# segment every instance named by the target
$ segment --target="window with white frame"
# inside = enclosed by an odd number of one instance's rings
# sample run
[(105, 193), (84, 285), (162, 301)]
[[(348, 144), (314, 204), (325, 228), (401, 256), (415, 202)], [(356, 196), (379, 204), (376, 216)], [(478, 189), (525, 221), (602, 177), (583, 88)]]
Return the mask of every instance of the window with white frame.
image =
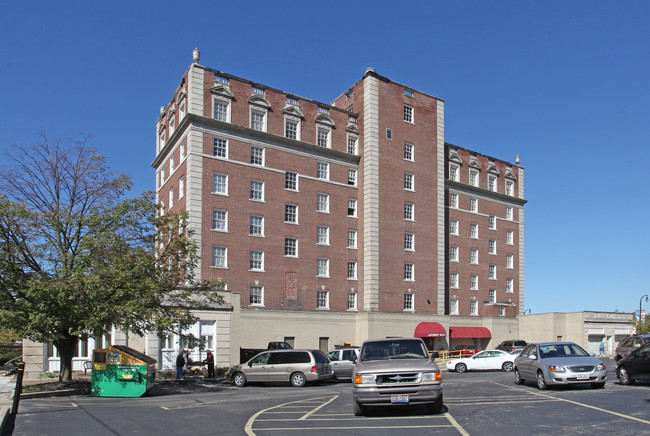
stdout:
[(356, 217), (357, 215), (357, 200), (355, 199), (348, 199), (348, 207), (347, 216), (352, 217)]
[(454, 193), (450, 193), (450, 207), (454, 208), (458, 208), (459, 206), (459, 199), (458, 194)]
[(352, 135), (348, 135), (347, 148), (347, 150), (348, 154), (357, 155), (358, 153), (358, 139), (357, 137)]
[[(165, 212), (165, 205), (164, 198), (160, 199), (160, 215), (163, 216), (164, 216)], [(161, 244), (162, 246), (162, 241)]]
[(489, 266), (489, 279), (494, 280), (496, 280), (496, 265), (492, 264), (490, 265)]
[(513, 293), (514, 291), (514, 279), (512, 278), (507, 278), (506, 281), (506, 292), (509, 293)]
[(183, 100), (179, 105), (179, 120), (181, 120), (182, 121), (186, 113), (186, 101), (184, 98)]
[(230, 102), (225, 100), (214, 98), (213, 109), (213, 115), (214, 119), (225, 122), (230, 122)]
[(213, 209), (212, 218), (212, 230), (220, 231), (224, 231), (224, 232), (228, 230), (228, 212), (225, 210)]
[(414, 309), (414, 294), (412, 293), (405, 293), (404, 296), (404, 311), (413, 311)]
[(297, 118), (289, 117), (285, 117), (285, 137), (296, 140), (300, 140), (300, 120)]
[(249, 224), (249, 235), (254, 236), (264, 236), (264, 217), (257, 215), (250, 215)]
[(183, 143), (181, 143), (179, 149), (180, 157), (181, 163), (185, 157), (185, 144)]
[(285, 223), (298, 223), (298, 207), (297, 205), (289, 204), (285, 204)]
[(506, 233), (506, 244), (511, 245), (513, 245), (514, 237), (514, 232), (511, 230), (507, 230)]
[(329, 277), (329, 259), (327, 258), (318, 258), (317, 261), (317, 276), (320, 277)]
[(512, 221), (513, 219), (513, 208), (508, 206), (507, 208), (506, 206), (506, 219)]
[(213, 141), (213, 155), (217, 157), (227, 158), (228, 143), (227, 139), (219, 138), (215, 137)]
[(410, 281), (414, 281), (414, 264), (412, 263), (405, 263), (404, 266), (404, 280)]
[(216, 194), (227, 195), (228, 193), (228, 178), (227, 174), (219, 173), (214, 172), (213, 175), (213, 182), (212, 193)]
[(473, 264), (477, 264), (479, 263), (478, 258), (478, 249), (473, 248), (473, 249), (470, 250), (470, 263)]
[(252, 306), (264, 306), (264, 287), (257, 285), (251, 285), (249, 289), (250, 289), (249, 294), (250, 295), (249, 300), (249, 304)]
[(161, 184), (163, 184), (164, 183), (166, 179), (165, 169), (164, 166), (161, 170)]
[(266, 131), (266, 119), (267, 113), (265, 110), (255, 109), (251, 109), (251, 129), (259, 131)]
[(478, 199), (476, 198), (471, 198), (470, 201), (470, 211), (476, 213), (478, 213)]
[(348, 230), (348, 248), (357, 248), (357, 230)]
[(496, 230), (496, 216), (492, 215), (490, 215), (489, 218), (489, 229), (494, 230)]
[(257, 146), (251, 145), (250, 154), (250, 163), (254, 165), (258, 165), (263, 166), (264, 164), (264, 156), (265, 152), (263, 147), (259, 147)]
[(457, 262), (458, 262), (459, 258), (459, 247), (454, 245), (450, 246), (450, 261)]
[(321, 244), (328, 245), (329, 243), (329, 226), (320, 225), (318, 226), (317, 227), (317, 244)]
[(410, 143), (405, 143), (404, 146), (404, 159), (410, 161), (414, 161), (414, 145)]
[(470, 170), (469, 175), (469, 182), (471, 186), (478, 187), (479, 185), (479, 175), (478, 171), (474, 170)]
[(404, 105), (404, 121), (410, 123), (414, 123), (414, 110), (412, 106), (408, 105)]
[(456, 298), (452, 298), (450, 301), (450, 315), (457, 315), (459, 314), (459, 310), (458, 299)]
[(331, 131), (328, 127), (318, 126), (317, 129), (317, 145), (321, 147), (328, 148), (330, 148), (330, 141)]
[(250, 182), (250, 194), (249, 199), (257, 201), (264, 201), (264, 181), (252, 180)]
[(174, 190), (172, 187), (169, 191), (169, 208), (171, 209), (174, 205)]
[(414, 189), (414, 175), (410, 173), (404, 173), (404, 189), (406, 190), (413, 191)]
[(175, 168), (175, 160), (173, 156), (171, 156), (169, 161), (170, 163), (170, 174), (173, 173), (173, 172)]
[(449, 180), (455, 181), (459, 181), (459, 165), (455, 163), (450, 163), (449, 166)]
[(180, 199), (184, 197), (185, 186), (185, 181), (184, 176), (181, 176), (179, 180), (179, 199)]
[(405, 232), (404, 237), (404, 250), (410, 251), (414, 251), (414, 234), (409, 232)]
[(264, 252), (261, 250), (251, 250), (249, 257), (249, 270), (254, 271), (264, 271)]
[(478, 224), (476, 223), (471, 223), (470, 226), (470, 237), (474, 239), (478, 239)]
[(497, 240), (490, 239), (489, 242), (489, 254), (493, 255), (497, 254), (496, 241)]
[(475, 316), (479, 315), (478, 314), (478, 301), (476, 300), (471, 300), (470, 303), (470, 315)]
[(329, 180), (329, 163), (323, 162), (318, 162), (317, 165), (317, 178), (325, 180)]
[(459, 276), (458, 272), (451, 272), (450, 275), (450, 288), (452, 288), (457, 289), (459, 286)]
[(496, 295), (496, 289), (489, 289), (489, 303), (495, 303), (497, 302)]
[(356, 280), (357, 278), (357, 262), (355, 261), (348, 261), (348, 273), (347, 278), (352, 280)]
[(357, 185), (357, 170), (355, 169), (349, 168), (348, 171), (348, 185), (355, 186)]
[(221, 246), (212, 246), (212, 262), (211, 266), (219, 268), (227, 268), (227, 247)]
[(355, 292), (352, 292), (348, 293), (348, 310), (357, 310), (357, 293)]
[(329, 307), (329, 291), (325, 290), (318, 290), (317, 293), (317, 306), (316, 304), (317, 309), (328, 309)]
[(507, 195), (512, 196), (514, 192), (514, 183), (510, 180), (506, 180), (505, 186), (506, 194)]
[(470, 275), (470, 290), (478, 290), (478, 275), (474, 274)]
[(507, 254), (506, 259), (506, 268), (511, 269), (515, 268), (514, 267), (514, 255), (512, 254)]
[(405, 202), (404, 207), (404, 219), (409, 221), (413, 221), (414, 219), (414, 205), (413, 203)]
[(288, 257), (298, 257), (298, 239), (296, 238), (290, 237), (286, 237), (285, 240), (285, 250), (284, 255)]
[(329, 194), (321, 193), (317, 193), (317, 211), (320, 212), (329, 213)]
[(285, 189), (295, 191), (299, 190), (298, 189), (298, 177), (297, 173), (289, 171), (285, 172)]
[(506, 310), (505, 306), (499, 306), (499, 316), (505, 316), (506, 312)]
[(453, 235), (458, 235), (459, 229), (458, 220), (454, 219), (451, 219), (450, 222), (450, 234)]
[(489, 174), (488, 177), (488, 189), (491, 191), (496, 192), (497, 190), (497, 179), (495, 175)]

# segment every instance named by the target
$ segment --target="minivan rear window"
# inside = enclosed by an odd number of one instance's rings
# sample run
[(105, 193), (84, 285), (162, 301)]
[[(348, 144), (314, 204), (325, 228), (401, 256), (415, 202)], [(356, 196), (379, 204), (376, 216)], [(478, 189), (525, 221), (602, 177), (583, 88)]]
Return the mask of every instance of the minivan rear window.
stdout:
[(316, 363), (326, 363), (328, 360), (326, 354), (319, 350), (313, 350), (312, 353), (314, 357)]

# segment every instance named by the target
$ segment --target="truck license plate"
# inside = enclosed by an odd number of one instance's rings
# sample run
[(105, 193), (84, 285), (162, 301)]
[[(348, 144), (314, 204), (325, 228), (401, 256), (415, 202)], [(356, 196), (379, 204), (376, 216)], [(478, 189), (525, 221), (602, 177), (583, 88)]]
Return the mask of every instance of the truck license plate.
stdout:
[(409, 401), (409, 396), (406, 394), (398, 394), (396, 395), (391, 395), (391, 403), (408, 403)]

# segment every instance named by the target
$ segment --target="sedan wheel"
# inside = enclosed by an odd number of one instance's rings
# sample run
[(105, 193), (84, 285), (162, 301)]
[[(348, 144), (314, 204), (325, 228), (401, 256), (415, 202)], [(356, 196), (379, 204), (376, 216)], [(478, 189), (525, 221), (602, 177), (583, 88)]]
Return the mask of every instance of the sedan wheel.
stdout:
[(538, 372), (537, 375), (537, 386), (539, 390), (545, 390), (547, 389), (547, 385), (545, 381), (544, 376), (542, 372)]
[(505, 371), (509, 372), (513, 370), (513, 362), (504, 362), (502, 366), (503, 371)]
[(521, 377), (518, 369), (514, 369), (514, 383), (518, 385), (520, 385), (524, 384), (524, 379), (522, 378)]
[(300, 372), (297, 372), (292, 374), (290, 379), (291, 383), (294, 387), (301, 387), (305, 386), (306, 382), (306, 379), (304, 374)]
[(620, 367), (618, 368), (617, 375), (622, 385), (630, 385), (634, 384), (634, 380), (630, 378), (629, 374), (625, 367)]
[(455, 370), (460, 373), (466, 372), (467, 371), (467, 367), (466, 364), (462, 363), (458, 363), (455, 367)]
[(239, 387), (242, 387), (246, 385), (246, 377), (243, 373), (239, 372), (235, 374), (234, 373), (233, 380), (234, 384)]

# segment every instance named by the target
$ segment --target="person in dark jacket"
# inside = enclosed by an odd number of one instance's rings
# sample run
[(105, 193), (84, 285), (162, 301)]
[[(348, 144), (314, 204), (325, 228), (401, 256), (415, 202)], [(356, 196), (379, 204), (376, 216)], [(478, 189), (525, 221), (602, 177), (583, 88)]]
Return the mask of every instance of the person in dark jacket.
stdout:
[(177, 369), (176, 377), (177, 381), (182, 379), (183, 367), (184, 367), (186, 363), (185, 359), (183, 355), (184, 350), (181, 350), (178, 355), (176, 361), (176, 371)]
[(210, 350), (206, 351), (207, 355), (205, 361), (203, 362), (207, 364), (207, 369), (208, 375), (206, 375), (210, 378), (214, 378), (215, 376), (215, 368), (214, 357)]

